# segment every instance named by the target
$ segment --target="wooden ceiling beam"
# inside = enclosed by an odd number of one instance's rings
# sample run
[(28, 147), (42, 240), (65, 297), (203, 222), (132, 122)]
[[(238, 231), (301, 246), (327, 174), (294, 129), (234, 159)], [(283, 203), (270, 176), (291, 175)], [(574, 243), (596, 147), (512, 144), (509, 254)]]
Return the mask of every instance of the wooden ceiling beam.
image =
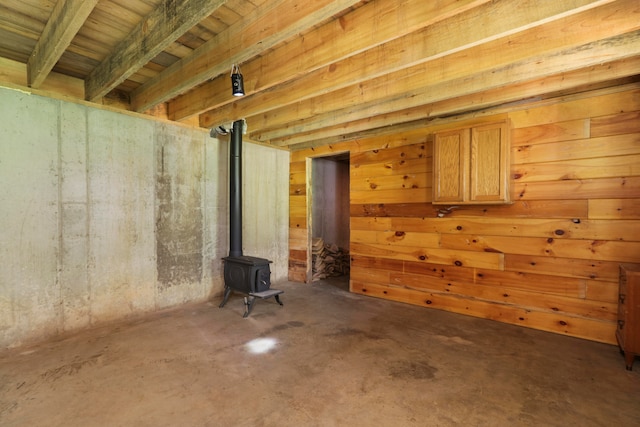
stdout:
[[(640, 31), (627, 34), (578, 46), (551, 54), (526, 58), (517, 62), (469, 73), (456, 78), (443, 80), (437, 78), (430, 84), (425, 84), (420, 88), (415, 87), (405, 92), (398, 90), (390, 96), (373, 100), (354, 106), (333, 109), (310, 117), (304, 111), (299, 115), (308, 119), (292, 120), (280, 128), (262, 132), (258, 135), (252, 135), (252, 138), (262, 142), (315, 131), (328, 127), (336, 126), (385, 114), (390, 114), (410, 108), (425, 108), (425, 116), (431, 114), (426, 106), (452, 98), (461, 98), (492, 89), (498, 90), (534, 79), (559, 75), (583, 68), (596, 67), (600, 65), (629, 58), (637, 57), (640, 50)], [(624, 70), (629, 75), (640, 74), (640, 69), (631, 67)], [(567, 89), (563, 84), (555, 88), (551, 87), (541, 88), (540, 91)], [(482, 107), (482, 105), (475, 105), (469, 100), (467, 105), (469, 109)], [(254, 118), (259, 121), (261, 117), (247, 118), (250, 128)], [(574, 81), (573, 85), (581, 85), (589, 81)], [(604, 76), (603, 78), (618, 78), (626, 75)], [(637, 68), (639, 62), (632, 62)], [(501, 102), (510, 102), (509, 98)], [(260, 123), (255, 128), (261, 128)]]
[[(505, 74), (500, 70), (508, 70), (516, 64), (525, 63), (531, 56), (537, 60), (518, 70), (520, 80), (528, 80), (589, 65), (596, 61), (607, 62), (624, 58), (616, 55), (638, 54), (633, 49), (634, 31), (640, 28), (640, 22), (631, 11), (635, 8), (632, 0), (618, 3), (626, 3), (627, 8), (620, 8), (618, 4), (608, 5), (481, 45), (368, 81), (317, 97), (250, 117), (254, 128), (275, 129), (267, 139), (278, 138), (278, 133), (306, 132), (303, 128), (291, 124), (304, 122), (306, 128), (315, 122), (327, 126), (415, 106), (458, 95), (460, 90), (476, 83), (473, 79), (481, 72)], [(611, 43), (627, 43), (630, 50), (607, 53), (607, 48), (592, 42), (623, 33), (620, 39), (612, 39)], [(564, 52), (572, 53), (577, 48), (594, 49), (595, 58), (585, 54), (584, 63), (569, 60), (570, 56), (558, 60), (557, 56)], [(548, 73), (544, 65), (550, 62), (558, 68)], [(455, 82), (461, 86), (449, 88), (450, 82)], [(587, 23), (592, 27), (587, 31), (583, 30)], [(477, 92), (477, 87), (469, 93)], [(514, 82), (512, 73), (509, 78)]]
[[(556, 96), (564, 91), (579, 89), (590, 90), (601, 85), (615, 85), (636, 82), (640, 79), (640, 55), (622, 60), (597, 65), (565, 73), (561, 73), (547, 77), (501, 87), (405, 109), (382, 114), (367, 118), (301, 133), (289, 133), (277, 138), (269, 138), (269, 132), (249, 132), (248, 138), (258, 141), (267, 141), (274, 146), (286, 146), (295, 150), (357, 139), (370, 134), (389, 130), (395, 132), (401, 129), (423, 128), (437, 122), (438, 118), (470, 113), (481, 114), (488, 110), (490, 115), (500, 111), (500, 106), (522, 101)], [(628, 83), (623, 80), (629, 78)]]
[(218, 8), (228, 0), (165, 0), (155, 10), (141, 20), (127, 37), (119, 43), (113, 53), (99, 64), (85, 80), (85, 95), (87, 100), (96, 102), (118, 85), (140, 69), (179, 37)]
[[(296, 138), (295, 134), (307, 134), (307, 139), (315, 139), (310, 134), (332, 126), (344, 126), (344, 133), (349, 133), (351, 124), (358, 121), (372, 121), (374, 117), (387, 114), (390, 120), (385, 125), (391, 125), (400, 121), (395, 113), (411, 108), (423, 108), (425, 117), (432, 116), (435, 112), (431, 110), (434, 106), (452, 99), (465, 103), (467, 110), (478, 109), (498, 103), (512, 102), (525, 97), (525, 92), (519, 92), (527, 82), (536, 79), (546, 85), (538, 87), (538, 94), (571, 88), (589, 83), (589, 79), (605, 80), (640, 74), (640, 62), (637, 57), (640, 50), (640, 32), (636, 32), (604, 40), (600, 40), (551, 55), (530, 58), (504, 66), (475, 73), (470, 73), (456, 79), (434, 83), (409, 93), (399, 94), (393, 99), (379, 100), (353, 108), (338, 109), (306, 119), (291, 122), (282, 128), (263, 132), (259, 135), (251, 135), (252, 139), (263, 142), (269, 140), (278, 144), (276, 140), (281, 139), (287, 144), (305, 142), (300, 138)], [(577, 76), (586, 80), (563, 79), (574, 71), (591, 69), (595, 72), (575, 72)], [(625, 66), (617, 70), (612, 64), (619, 61), (624, 61)], [(487, 90), (496, 95), (492, 98), (483, 98)], [(453, 109), (448, 114), (455, 114), (457, 110)], [(252, 120), (247, 118), (250, 129)], [(534, 96), (536, 92), (529, 92), (528, 95)], [(537, 73), (532, 73), (531, 69), (536, 69)], [(575, 64), (572, 68), (567, 64)], [(437, 114), (445, 114), (440, 110)]]
[[(488, 0), (476, 0), (429, 2), (422, 0), (405, 0), (400, 8), (396, 1), (372, 1), (353, 11), (288, 42), (285, 46), (278, 47), (272, 51), (243, 65), (242, 69), (245, 80), (245, 91), (248, 96), (257, 91), (264, 91), (284, 82), (329, 65), (344, 58), (427, 26), (437, 21), (485, 3)], [(231, 97), (228, 76), (221, 76), (169, 102), (169, 117), (174, 120), (181, 120), (214, 108), (237, 101)]]
[[(353, 56), (331, 64), (331, 66), (309, 72), (300, 78), (266, 92), (261, 92), (207, 112), (201, 116), (201, 125), (208, 128), (211, 124), (228, 122), (232, 116), (247, 117), (260, 114), (347, 87), (353, 87), (369, 80), (418, 64), (431, 60), (512, 34), (526, 30), (592, 8), (612, 2), (608, 1), (577, 0), (570, 2), (546, 2), (542, 4), (530, 1), (508, 2), (494, 2), (482, 5), (433, 24), (418, 31), (393, 40)], [(475, 28), (474, 31), (450, 31), (451, 28), (466, 28)], [(490, 16), (507, 16), (511, 19), (500, 19), (486, 20)]]
[(67, 48), (94, 8), (98, 0), (58, 0), (53, 9), (50, 17), (27, 63), (27, 79), (30, 87), (39, 88), (45, 79)]
[(295, 0), (280, 0), (268, 2), (197, 49), (189, 56), (174, 64), (133, 92), (132, 97), (132, 105), (135, 110), (141, 112), (177, 96), (210, 79), (220, 76), (228, 84), (225, 93), (230, 98), (229, 72), (233, 64), (241, 64), (263, 53), (278, 44), (328, 20), (333, 16), (343, 12), (362, 0), (320, 0), (311, 2)]

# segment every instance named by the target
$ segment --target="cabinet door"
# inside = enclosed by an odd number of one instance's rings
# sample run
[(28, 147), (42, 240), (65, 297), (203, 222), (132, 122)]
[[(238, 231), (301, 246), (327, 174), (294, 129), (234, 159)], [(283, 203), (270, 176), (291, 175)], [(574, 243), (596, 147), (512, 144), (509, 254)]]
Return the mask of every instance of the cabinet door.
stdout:
[(477, 203), (497, 203), (509, 201), (508, 179), (509, 175), (509, 143), (508, 128), (505, 122), (479, 126), (471, 128), (471, 142), (469, 194), (469, 201)]
[(436, 134), (434, 142), (434, 192), (433, 203), (457, 203), (462, 202), (466, 197), (468, 176), (468, 157), (470, 133), (468, 128)]

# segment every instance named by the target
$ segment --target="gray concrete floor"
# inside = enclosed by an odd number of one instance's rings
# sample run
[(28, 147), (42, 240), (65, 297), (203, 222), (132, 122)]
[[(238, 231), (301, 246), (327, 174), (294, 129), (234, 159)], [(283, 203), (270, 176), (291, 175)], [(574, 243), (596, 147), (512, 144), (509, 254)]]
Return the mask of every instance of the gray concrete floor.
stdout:
[[(457, 426), (640, 426), (640, 360), (630, 373), (616, 347), (454, 314), (375, 299), (346, 293), (344, 283), (333, 281), (307, 285), (287, 283), (272, 286), (285, 290), (282, 308), (272, 299), (257, 302), (250, 318), (243, 319), (243, 298), (235, 294), (223, 309), (217, 308), (218, 301), (184, 307), (138, 320), (84, 332), (61, 340), (0, 352), (0, 426)], [(272, 340), (274, 346), (263, 353), (253, 353), (248, 343)]]

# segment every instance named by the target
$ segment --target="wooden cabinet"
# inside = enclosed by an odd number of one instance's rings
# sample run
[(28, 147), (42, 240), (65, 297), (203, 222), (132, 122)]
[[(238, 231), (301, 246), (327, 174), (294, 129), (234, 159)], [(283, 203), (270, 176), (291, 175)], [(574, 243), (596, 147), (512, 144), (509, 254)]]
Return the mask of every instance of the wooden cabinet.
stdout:
[(621, 264), (620, 269), (619, 288), (618, 325), (616, 333), (616, 338), (625, 357), (626, 370), (631, 370), (636, 356), (640, 355), (640, 265), (636, 264)]
[(436, 133), (434, 141), (433, 204), (501, 204), (510, 202), (509, 189), (509, 179), (510, 165), (509, 158), (510, 144), (508, 121), (462, 128)]

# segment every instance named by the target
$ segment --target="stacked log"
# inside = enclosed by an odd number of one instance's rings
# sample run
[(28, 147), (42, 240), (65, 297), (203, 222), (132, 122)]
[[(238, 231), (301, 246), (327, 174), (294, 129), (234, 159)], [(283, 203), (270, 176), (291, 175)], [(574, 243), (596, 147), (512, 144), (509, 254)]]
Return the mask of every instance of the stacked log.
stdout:
[(329, 277), (333, 277), (347, 275), (349, 271), (350, 260), (348, 251), (333, 244), (325, 243), (323, 238), (313, 238), (312, 244), (313, 282)]

